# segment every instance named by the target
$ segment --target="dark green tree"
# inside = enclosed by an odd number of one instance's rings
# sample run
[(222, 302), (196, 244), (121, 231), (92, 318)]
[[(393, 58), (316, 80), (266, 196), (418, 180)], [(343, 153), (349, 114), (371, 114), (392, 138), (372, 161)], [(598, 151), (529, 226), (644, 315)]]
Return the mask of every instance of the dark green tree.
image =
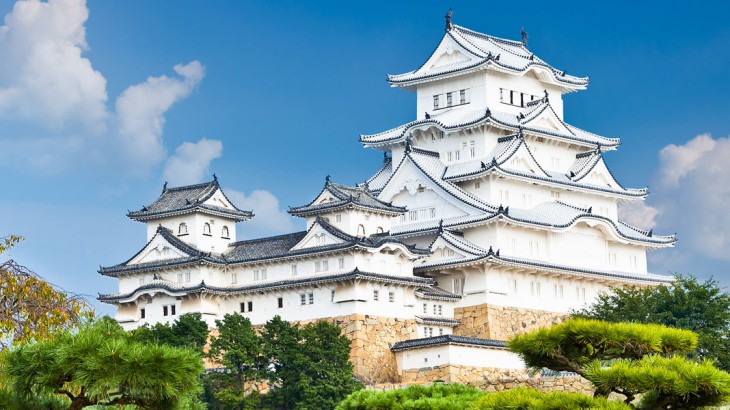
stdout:
[[(546, 367), (553, 370), (574, 372), (589, 380), (596, 388), (595, 397), (607, 397), (613, 393), (625, 396), (625, 403), (643, 409), (692, 409), (724, 403), (730, 396), (730, 374), (715, 368), (710, 361), (694, 362), (684, 357), (697, 346), (697, 335), (693, 332), (654, 324), (612, 323), (583, 319), (572, 319), (558, 325), (529, 333), (516, 335), (508, 344), (510, 350), (518, 353), (528, 366), (534, 369)], [(634, 403), (637, 396), (642, 396), (641, 403)]]
[(265, 324), (261, 337), (268, 363), (266, 376), (271, 388), (264, 401), (271, 407), (285, 409), (332, 409), (349, 394), (360, 388), (361, 384), (353, 377), (353, 367), (349, 360), (350, 342), (342, 333), (341, 329), (336, 325), (323, 321), (311, 323), (303, 327), (292, 325), (277, 316)]
[(694, 331), (699, 337), (697, 349), (690, 354), (693, 358), (715, 360), (718, 367), (724, 370), (730, 370), (730, 295), (722, 291), (717, 282), (711, 279), (703, 282), (698, 281), (696, 277), (676, 275), (673, 284), (654, 287), (644, 287), (632, 286), (612, 289), (609, 293), (601, 294), (593, 305), (583, 310), (575, 312), (575, 316), (612, 322), (625, 322), (652, 323)]
[(37, 397), (55, 395), (68, 398), (68, 409), (79, 409), (92, 406), (116, 406), (129, 405), (133, 408), (158, 409), (191, 408), (195, 406), (195, 398), (200, 389), (199, 379), (204, 367), (200, 355), (192, 350), (134, 341), (114, 320), (105, 318), (94, 323), (84, 326), (76, 334), (69, 331), (56, 334), (44, 341), (21, 345), (2, 354), (1, 359), (2, 372), (6, 386), (13, 395), (31, 399)]
[(595, 398), (580, 393), (560, 392), (542, 392), (528, 388), (518, 388), (497, 393), (487, 394), (475, 403), (471, 408), (475, 410), (562, 410), (568, 409), (575, 410), (631, 410), (629, 406), (621, 402), (611, 401), (601, 397)]
[(202, 353), (207, 341), (208, 335), (208, 326), (202, 319), (201, 313), (186, 313), (178, 317), (171, 325), (167, 324), (158, 323), (150, 327), (146, 324), (131, 331), (134, 339), (143, 342), (153, 342), (167, 345), (175, 347), (188, 347)]
[(261, 343), (249, 319), (235, 313), (225, 315), (223, 320), (216, 320), (218, 334), (211, 337), (210, 346), (208, 357), (216, 364), (222, 367), (222, 372), (212, 373), (213, 378), (212, 382), (215, 399), (221, 403), (224, 408), (237, 409), (243, 409), (258, 401), (258, 395), (254, 385), (262, 378), (265, 359), (262, 353)]

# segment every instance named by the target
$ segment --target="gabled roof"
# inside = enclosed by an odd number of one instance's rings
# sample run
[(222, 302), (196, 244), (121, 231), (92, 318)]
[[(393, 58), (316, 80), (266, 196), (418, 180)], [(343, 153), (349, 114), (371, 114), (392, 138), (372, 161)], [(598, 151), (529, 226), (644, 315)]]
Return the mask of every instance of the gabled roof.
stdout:
[[(303, 206), (292, 208), (288, 211), (291, 215), (304, 217), (305, 216), (316, 215), (344, 208), (352, 207), (385, 214), (393, 216), (401, 214), (406, 211), (406, 207), (398, 207), (380, 200), (376, 198), (375, 194), (369, 190), (367, 186), (360, 186), (354, 187), (333, 183), (327, 178), (323, 189), (312, 202)], [(331, 200), (326, 202), (320, 202), (323, 195), (329, 194)]]
[(320, 254), (336, 252), (356, 248), (376, 249), (389, 244), (401, 246), (413, 255), (429, 255), (429, 251), (403, 242), (397, 238), (388, 234), (376, 234), (362, 238), (349, 235), (336, 228), (321, 218), (317, 218), (315, 224), (322, 227), (330, 234), (342, 241), (337, 243), (294, 249), (297, 244), (307, 235), (306, 231), (264, 238), (241, 241), (229, 244), (228, 248), (223, 254), (215, 254), (201, 251), (181, 241), (166, 228), (159, 227), (158, 232), (168, 238), (171, 243), (191, 256), (161, 260), (153, 262), (136, 264), (129, 264), (139, 253), (128, 261), (114, 266), (100, 268), (99, 273), (109, 276), (117, 276), (124, 273), (143, 272), (165, 269), (173, 267), (202, 263), (224, 265), (269, 262), (279, 259), (303, 257)]
[(455, 200), (469, 206), (476, 211), (494, 212), (496, 208), (475, 195), (450, 182), (443, 180), (443, 175), (445, 171), (446, 167), (440, 159), (439, 153), (413, 147), (408, 143), (403, 158), (391, 175), (389, 179), (380, 193), (381, 196), (388, 190), (385, 188), (395, 181), (395, 177), (402, 168), (407, 166), (406, 163), (410, 162), (414, 166), (429, 180), (436, 186), (444, 191)]
[(226, 259), (230, 264), (261, 262), (284, 258), (289, 258), (321, 253), (339, 251), (356, 247), (363, 248), (379, 248), (389, 243), (402, 246), (415, 255), (425, 255), (430, 254), (428, 250), (418, 248), (413, 245), (409, 245), (388, 234), (376, 234), (365, 237), (356, 237), (341, 231), (321, 218), (317, 218), (310, 229), (319, 226), (335, 237), (342, 241), (338, 243), (299, 248), (294, 249), (297, 244), (306, 236), (308, 232), (301, 232), (285, 235), (237, 242), (229, 245), (229, 249), (225, 254)]
[(490, 248), (487, 254), (480, 256), (467, 258), (463, 258), (459, 260), (448, 260), (420, 265), (414, 267), (414, 272), (423, 273), (429, 271), (442, 269), (450, 267), (471, 265), (481, 263), (491, 263), (499, 265), (521, 268), (526, 268), (588, 278), (610, 279), (624, 281), (629, 281), (633, 283), (669, 283), (673, 281), (673, 277), (648, 273), (639, 273), (610, 271), (577, 267), (552, 263), (538, 260), (500, 255), (500, 250), (494, 251)]
[(405, 286), (427, 286), (433, 284), (433, 279), (413, 276), (393, 275), (365, 272), (356, 269), (352, 271), (333, 274), (313, 275), (306, 277), (298, 277), (275, 281), (263, 282), (244, 285), (223, 287), (208, 285), (203, 282), (193, 285), (181, 285), (162, 280), (155, 280), (149, 283), (145, 284), (130, 292), (99, 295), (98, 300), (109, 303), (117, 303), (134, 300), (140, 294), (147, 291), (164, 291), (176, 296), (194, 293), (223, 294), (241, 294), (274, 291), (284, 289), (347, 281), (362, 280), (379, 283), (384, 283)]
[[(552, 67), (529, 51), (521, 42), (503, 39), (476, 32), (457, 25), (451, 25), (445, 34), (435, 51), (419, 69), (399, 75), (389, 75), (388, 80), (392, 86), (410, 89), (420, 83), (473, 72), (488, 69), (516, 74), (523, 74), (534, 69), (540, 80), (561, 86), (566, 91), (585, 89), (588, 84), (588, 78), (582, 78), (569, 75)], [(447, 53), (450, 61), (439, 64), (438, 60)]]
[(392, 174), (393, 170), (392, 161), (392, 157), (389, 157), (385, 151), (384, 155), (384, 159), (381, 168), (370, 178), (365, 182), (365, 187), (371, 191), (376, 193), (380, 192), (387, 182)]
[[(444, 176), (445, 180), (457, 182), (479, 178), (494, 173), (505, 176), (532, 181), (537, 180), (569, 189), (578, 189), (623, 197), (640, 198), (648, 196), (648, 188), (637, 189), (624, 187), (616, 181), (613, 175), (603, 161), (602, 153), (599, 148), (583, 153), (577, 154), (576, 160), (571, 166), (567, 174), (560, 172), (544, 170), (535, 159), (526, 142), (519, 135), (515, 137), (506, 137), (500, 138), (493, 151), (486, 157), (488, 161), (480, 160), (466, 161), (447, 166)], [(522, 145), (540, 172), (525, 172), (524, 170), (514, 169), (509, 162), (510, 158), (516, 154)], [(582, 181), (598, 164), (603, 165), (617, 187), (604, 186)]]
[[(100, 274), (108, 276), (117, 276), (122, 273), (143, 271), (195, 264), (200, 262), (219, 263), (224, 262), (220, 254), (214, 254), (210, 252), (204, 252), (186, 243), (175, 236), (169, 229), (165, 228), (159, 225), (155, 234), (145, 246), (133, 256), (125, 262), (109, 267), (101, 267), (98, 271)], [(149, 245), (159, 237), (161, 237), (172, 246), (186, 255), (182, 257), (156, 260), (156, 261), (141, 263), (132, 263)]]
[[(364, 146), (377, 148), (404, 142), (407, 136), (417, 129), (423, 130), (434, 127), (442, 131), (453, 131), (480, 126), (484, 124), (490, 124), (505, 130), (566, 141), (590, 147), (600, 146), (604, 149), (612, 149), (620, 145), (620, 139), (603, 137), (586, 131), (568, 124), (559, 118), (550, 104), (548, 99), (544, 98), (533, 102), (517, 115), (489, 109), (458, 107), (441, 110), (432, 114), (427, 118), (414, 121), (380, 133), (367, 135), (360, 135), (359, 139)], [(549, 115), (556, 123), (560, 125), (559, 129), (546, 127), (537, 120), (543, 115)]]
[[(131, 219), (144, 222), (161, 218), (195, 212), (199, 212), (232, 219), (237, 222), (247, 220), (254, 216), (252, 212), (238, 209), (225, 195), (221, 189), (216, 177), (212, 182), (172, 188), (168, 188), (166, 183), (160, 196), (157, 200), (138, 211), (130, 212), (126, 215)], [(228, 204), (222, 203), (223, 207), (206, 202), (218, 192), (222, 193)]]
[(421, 287), (416, 289), (415, 294), (418, 298), (424, 299), (439, 300), (443, 300), (454, 301), (459, 300), (463, 297), (435, 286), (431, 286), (429, 287)]
[(502, 349), (506, 348), (506, 342), (501, 340), (477, 338), (453, 335), (442, 335), (433, 337), (407, 340), (395, 343), (391, 348), (391, 351), (396, 352), (406, 350), (449, 344), (462, 345), (489, 348), (498, 348)]

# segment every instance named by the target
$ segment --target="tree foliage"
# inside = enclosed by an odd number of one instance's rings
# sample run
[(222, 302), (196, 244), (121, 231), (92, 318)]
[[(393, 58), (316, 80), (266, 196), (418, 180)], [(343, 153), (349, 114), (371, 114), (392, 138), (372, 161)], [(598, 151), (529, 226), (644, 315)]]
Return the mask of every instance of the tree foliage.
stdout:
[[(83, 320), (92, 316), (92, 311), (83, 299), (77, 295), (70, 294), (53, 286), (28, 269), (9, 258), (9, 260), (0, 261), (0, 350), (10, 345), (35, 340), (42, 340), (57, 330), (70, 328), (79, 325)], [(16, 236), (0, 237), (0, 254), (6, 252), (23, 239)]]
[(262, 376), (262, 369), (264, 365), (264, 360), (259, 338), (253, 328), (249, 319), (237, 313), (225, 315), (223, 320), (216, 320), (218, 334), (211, 338), (210, 347), (208, 355), (215, 363), (224, 368), (224, 372), (212, 373), (215, 392), (215, 398), (227, 408), (244, 409), (247, 404), (247, 398), (249, 403), (258, 401), (258, 396), (253, 386)]
[(76, 334), (66, 330), (40, 342), (22, 344), (3, 353), (1, 364), (7, 387), (15, 394), (27, 398), (52, 395), (66, 396), (70, 403), (67, 409), (77, 409), (97, 405), (130, 405), (148, 409), (171, 409), (191, 405), (199, 388), (199, 377), (203, 370), (202, 360), (198, 354), (191, 350), (156, 344), (148, 344), (135, 341), (111, 319), (104, 319), (84, 326)]
[(519, 388), (496, 393), (488, 394), (476, 402), (472, 408), (476, 410), (563, 410), (567, 409), (576, 410), (582, 409), (591, 410), (630, 410), (629, 406), (621, 402), (611, 401), (601, 397), (597, 398), (578, 393), (560, 392), (542, 392), (528, 388)]
[[(406, 388), (385, 391), (363, 390), (352, 393), (335, 408), (339, 410), (383, 410), (387, 409), (402, 410), (458, 410), (471, 409), (480, 398), (484, 396), (484, 392), (475, 388), (457, 384), (436, 384), (429, 386), (414, 385)], [(497, 407), (484, 407), (488, 409)], [(511, 407), (500, 407), (506, 409)]]
[(134, 339), (141, 342), (163, 344), (174, 347), (187, 347), (195, 350), (202, 354), (208, 338), (208, 327), (201, 314), (197, 313), (187, 313), (179, 316), (171, 325), (166, 323), (157, 323), (151, 327), (147, 324), (130, 331)]
[(634, 405), (637, 396), (643, 395), (644, 400), (636, 406), (644, 409), (695, 408), (723, 403), (730, 397), (730, 374), (716, 368), (708, 361), (697, 363), (683, 357), (697, 346), (697, 336), (694, 332), (661, 326), (630, 323), (610, 323), (584, 319), (573, 319), (549, 328), (543, 328), (531, 333), (516, 335), (508, 344), (509, 348), (520, 355), (528, 366), (535, 368), (547, 367), (553, 370), (574, 372), (589, 380), (596, 388), (595, 396), (607, 397), (614, 392), (625, 397), (625, 403)]
[(625, 322), (652, 323), (694, 331), (699, 335), (698, 346), (691, 356), (700, 359), (705, 358), (715, 360), (718, 367), (730, 371), (730, 296), (721, 289), (718, 283), (712, 279), (702, 282), (691, 276), (676, 275), (672, 284), (653, 287), (645, 287), (631, 286), (612, 289), (609, 293), (601, 294), (593, 305), (579, 312), (575, 312), (575, 316), (613, 322)]
[(268, 363), (266, 375), (271, 387), (270, 391), (266, 398), (267, 403), (277, 408), (288, 409), (331, 409), (352, 392), (361, 388), (361, 384), (353, 377), (353, 367), (349, 360), (350, 342), (338, 326), (324, 321), (310, 323), (303, 327), (289, 324), (277, 316), (266, 324), (261, 337)]

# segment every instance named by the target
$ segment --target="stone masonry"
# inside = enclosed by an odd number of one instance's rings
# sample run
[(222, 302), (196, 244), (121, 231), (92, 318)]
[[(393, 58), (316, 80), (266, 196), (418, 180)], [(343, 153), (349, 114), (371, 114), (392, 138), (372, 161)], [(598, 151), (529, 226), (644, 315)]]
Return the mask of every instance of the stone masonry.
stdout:
[(455, 327), (453, 333), (462, 336), (502, 340), (508, 340), (513, 334), (532, 331), (542, 327), (548, 327), (554, 324), (559, 323), (567, 319), (568, 315), (554, 312), (482, 304), (473, 306), (454, 308), (454, 318), (460, 322), (459, 326)]

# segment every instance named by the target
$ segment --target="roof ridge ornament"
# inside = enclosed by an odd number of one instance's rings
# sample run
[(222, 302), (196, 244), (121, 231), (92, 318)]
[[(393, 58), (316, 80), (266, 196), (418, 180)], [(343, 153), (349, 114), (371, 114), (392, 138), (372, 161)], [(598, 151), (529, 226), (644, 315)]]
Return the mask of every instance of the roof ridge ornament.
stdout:
[(213, 178), (215, 182), (216, 181), (217, 182), (218, 180), (217, 176), (214, 172), (213, 174)]
[(523, 46), (526, 47), (527, 47), (528, 43), (528, 34), (525, 30), (523, 26), (521, 29), (521, 41)]
[(444, 231), (443, 223), (443, 219), (440, 219), (438, 227), (438, 231), (439, 233), (443, 233)]
[(405, 142), (405, 153), (410, 153), (412, 148), (411, 143), (412, 145), (412, 134), (410, 134), (406, 137)]
[(549, 95), (547, 90), (545, 88), (544, 91), (544, 98), (545, 102), (549, 102)]
[(425, 112), (425, 119), (431, 119), (431, 115), (427, 112)]
[(331, 182), (330, 178), (331, 178), (329, 174), (327, 176), (326, 174), (325, 181), (326, 184), (324, 185), (329, 185)]
[(450, 7), (449, 9), (445, 16), (444, 16), (446, 21), (445, 28), (445, 32), (448, 32), (453, 29), (453, 25), (452, 20), (453, 11)]
[(166, 181), (164, 181), (162, 192), (164, 193), (167, 189), (168, 182)]

